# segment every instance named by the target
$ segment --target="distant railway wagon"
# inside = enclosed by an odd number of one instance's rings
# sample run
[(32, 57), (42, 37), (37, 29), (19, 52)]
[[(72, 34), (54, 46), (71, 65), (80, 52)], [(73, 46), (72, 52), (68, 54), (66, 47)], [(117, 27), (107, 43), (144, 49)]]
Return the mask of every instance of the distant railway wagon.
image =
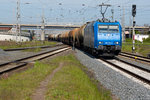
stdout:
[[(119, 22), (106, 22), (95, 21), (91, 22), (88, 22), (79, 28), (76, 28), (69, 32), (68, 33), (60, 34), (60, 38), (61, 42), (78, 47), (83, 48), (86, 50), (93, 52), (91, 53), (93, 54), (103, 56), (113, 56), (118, 55), (121, 50), (122, 44), (122, 30), (121, 26)], [(52, 38), (51, 40), (53, 40)]]

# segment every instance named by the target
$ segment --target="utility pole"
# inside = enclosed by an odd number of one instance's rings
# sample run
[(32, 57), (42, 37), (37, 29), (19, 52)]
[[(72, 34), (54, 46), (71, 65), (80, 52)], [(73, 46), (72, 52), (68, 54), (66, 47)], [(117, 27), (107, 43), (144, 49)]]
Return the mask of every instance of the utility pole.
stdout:
[(133, 22), (133, 36), (132, 34), (133, 44), (132, 51), (134, 54), (135, 48), (135, 28), (136, 20), (135, 22), (136, 9), (136, 5), (132, 5), (132, 10)]
[(125, 10), (123, 5), (123, 11), (122, 22), (121, 20), (122, 24), (122, 41), (125, 42), (125, 33), (124, 35), (125, 31)]
[(41, 41), (45, 41), (45, 19), (43, 14), (42, 18), (42, 22), (41, 31), (42, 29), (41, 37)]
[(114, 9), (111, 9), (112, 15), (112, 22), (114, 22)]
[[(104, 16), (109, 6), (110, 7), (112, 5), (101, 3), (103, 4), (98, 5), (101, 7), (101, 13), (103, 18), (102, 19), (103, 22), (105, 22), (105, 16)], [(103, 7), (106, 7), (104, 11), (103, 13)]]
[(42, 29), (41, 36), (41, 40), (43, 44), (45, 40), (45, 21), (44, 10), (44, 6), (43, 4), (42, 13), (42, 20), (41, 31)]
[(130, 15), (131, 13), (129, 10), (129, 38), (131, 38), (131, 34), (132, 24), (132, 18), (131, 17), (133, 16)]
[(20, 24), (20, 0), (17, 0), (17, 13), (16, 20), (17, 18), (16, 27), (16, 42), (18, 40), (18, 36), (19, 36), (19, 40), (21, 43), (21, 35), (20, 31), (21, 33)]

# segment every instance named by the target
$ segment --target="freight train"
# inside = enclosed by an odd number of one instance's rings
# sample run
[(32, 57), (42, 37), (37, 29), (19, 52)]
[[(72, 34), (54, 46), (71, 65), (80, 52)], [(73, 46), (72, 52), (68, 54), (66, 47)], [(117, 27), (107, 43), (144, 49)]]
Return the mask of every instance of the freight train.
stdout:
[(53, 34), (49, 35), (49, 40), (54, 40), (62, 42), (66, 44), (73, 45), (73, 46), (82, 48), (86, 50), (91, 51), (92, 54), (100, 56), (113, 56), (118, 55), (121, 50), (122, 44), (122, 30), (121, 26), (119, 22), (108, 22), (95, 21), (91, 22), (88, 22), (79, 28), (76, 28), (68, 32), (62, 33), (64, 34)]

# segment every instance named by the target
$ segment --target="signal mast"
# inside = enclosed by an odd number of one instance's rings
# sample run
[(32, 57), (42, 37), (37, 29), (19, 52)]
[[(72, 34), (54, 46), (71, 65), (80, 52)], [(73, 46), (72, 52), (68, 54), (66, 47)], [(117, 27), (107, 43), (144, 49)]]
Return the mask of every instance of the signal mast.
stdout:
[(135, 27), (136, 23), (135, 19), (136, 13), (136, 5), (132, 5), (132, 10), (133, 22), (133, 31), (132, 36), (133, 42), (132, 51), (134, 54), (135, 48)]

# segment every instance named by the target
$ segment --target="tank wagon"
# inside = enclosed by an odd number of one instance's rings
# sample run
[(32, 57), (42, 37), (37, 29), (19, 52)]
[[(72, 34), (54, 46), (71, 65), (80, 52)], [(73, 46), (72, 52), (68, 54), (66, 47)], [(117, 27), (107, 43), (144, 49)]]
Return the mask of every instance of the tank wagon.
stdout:
[(77, 35), (79, 28), (77, 28), (73, 29), (71, 32), (70, 30), (68, 37), (69, 35), (69, 44), (71, 45), (75, 45), (76, 41), (76, 37), (75, 39), (76, 36), (74, 35)]
[(48, 36), (48, 40), (58, 41), (58, 38), (59, 34), (51, 34)]
[(118, 55), (121, 50), (122, 44), (122, 30), (121, 26), (119, 22), (106, 22), (94, 21), (92, 22), (88, 22), (79, 28), (74, 29), (68, 33), (60, 34), (60, 40), (64, 43), (71, 45), (75, 45), (77, 47), (83, 48), (87, 51), (88, 50), (92, 52), (92, 54), (103, 56), (113, 56)]

